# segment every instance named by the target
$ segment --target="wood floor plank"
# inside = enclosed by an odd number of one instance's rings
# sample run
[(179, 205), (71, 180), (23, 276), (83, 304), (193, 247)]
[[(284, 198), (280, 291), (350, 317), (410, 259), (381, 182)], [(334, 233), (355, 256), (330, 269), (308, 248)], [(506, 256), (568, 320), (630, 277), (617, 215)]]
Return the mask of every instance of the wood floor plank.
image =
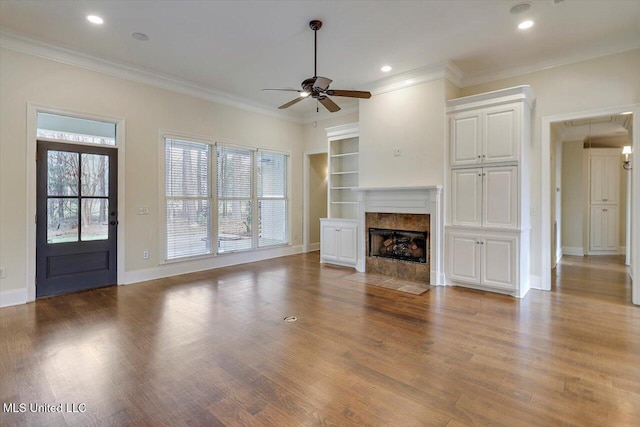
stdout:
[[(600, 425), (635, 426), (640, 418), (640, 309), (630, 304), (631, 283), (622, 257), (565, 257), (553, 273), (553, 291), (531, 291), (524, 300), (462, 288), (434, 287), (419, 297), (347, 279), (355, 270), (320, 263), (317, 252), (150, 281), (125, 287), (111, 287), (39, 300), (31, 304), (0, 309), (0, 398), (3, 403), (86, 404), (85, 413), (0, 413), (0, 425), (77, 425), (338, 426), (439, 426), (486, 425), (497, 426)], [(299, 319), (291, 324), (282, 320), (291, 314)]]

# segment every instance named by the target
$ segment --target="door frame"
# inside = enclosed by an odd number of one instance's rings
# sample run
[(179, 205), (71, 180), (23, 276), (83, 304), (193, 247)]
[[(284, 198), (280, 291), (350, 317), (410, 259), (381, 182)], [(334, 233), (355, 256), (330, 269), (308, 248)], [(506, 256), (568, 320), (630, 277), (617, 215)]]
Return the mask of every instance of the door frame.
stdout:
[[(37, 114), (41, 112), (114, 123), (116, 124), (116, 145), (118, 164), (118, 192), (117, 196), (118, 204), (117, 257), (117, 285), (124, 284), (125, 274), (125, 160), (125, 119), (87, 113), (36, 104), (28, 102), (27, 107), (26, 159), (27, 178), (26, 183), (26, 210), (27, 214), (26, 221), (27, 226), (26, 241), (26, 276), (27, 302), (35, 301), (36, 297), (36, 228), (37, 170), (36, 158), (37, 152)], [(42, 140), (52, 140), (45, 138), (38, 138)], [(67, 143), (70, 141), (58, 141)]]
[[(632, 128), (633, 137), (632, 142), (632, 152), (631, 161), (633, 166), (631, 179), (633, 188), (640, 189), (640, 104), (633, 104), (625, 106), (610, 107), (571, 113), (542, 117), (541, 142), (541, 272), (540, 290), (551, 290), (551, 190), (550, 186), (551, 180), (551, 172), (550, 168), (551, 158), (551, 125), (555, 122), (574, 120), (607, 115), (615, 115), (631, 111), (634, 117)], [(639, 248), (631, 254), (631, 264), (632, 280), (634, 274), (639, 277), (632, 282), (632, 303), (640, 306), (640, 228), (635, 226), (631, 233), (631, 248)], [(635, 197), (631, 202), (631, 223), (640, 224), (640, 197)]]
[(303, 252), (305, 253), (310, 252), (309, 232), (310, 226), (310, 182), (310, 156), (318, 154), (325, 154), (328, 156), (328, 149), (316, 149), (303, 152)]

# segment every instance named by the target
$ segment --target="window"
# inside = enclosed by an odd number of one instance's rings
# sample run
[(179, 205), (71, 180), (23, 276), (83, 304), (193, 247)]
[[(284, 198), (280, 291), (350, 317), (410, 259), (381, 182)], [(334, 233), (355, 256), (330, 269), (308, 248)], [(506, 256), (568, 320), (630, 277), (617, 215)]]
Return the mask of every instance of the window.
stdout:
[(37, 137), (68, 141), (71, 142), (115, 146), (116, 144), (116, 123), (111, 123), (47, 113), (37, 112)]
[(165, 149), (166, 181), (166, 258), (171, 259), (211, 253), (210, 237), (211, 233), (210, 208), (210, 156), (211, 148), (208, 144), (171, 139), (166, 139)]
[(248, 250), (288, 243), (288, 217), (287, 180), (288, 156), (284, 154), (225, 145), (214, 146), (207, 143), (166, 138), (165, 142), (166, 260), (202, 255)]

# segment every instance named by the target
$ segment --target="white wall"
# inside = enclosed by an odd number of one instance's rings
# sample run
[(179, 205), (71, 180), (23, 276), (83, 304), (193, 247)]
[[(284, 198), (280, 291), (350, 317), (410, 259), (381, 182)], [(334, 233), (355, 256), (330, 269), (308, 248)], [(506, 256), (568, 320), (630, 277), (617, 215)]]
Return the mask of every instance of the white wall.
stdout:
[[(370, 99), (360, 101), (360, 130), (359, 183), (361, 187), (382, 187), (440, 185), (444, 184), (444, 177), (446, 130), (445, 99), (453, 91), (444, 78), (376, 95)], [(401, 149), (401, 155), (396, 157), (392, 154), (395, 148)]]
[(563, 251), (567, 250), (572, 254), (581, 254), (576, 251), (583, 252), (583, 212), (585, 200), (583, 193), (583, 140), (577, 141), (564, 141), (562, 144), (562, 215), (562, 241)]
[[(119, 219), (126, 224), (125, 248), (126, 252), (125, 271), (132, 272), (159, 267), (159, 185), (158, 181), (160, 140), (159, 129), (219, 138), (253, 146), (273, 148), (291, 153), (292, 245), (300, 245), (302, 238), (302, 152), (304, 146), (302, 128), (300, 124), (207, 101), (9, 50), (3, 48), (0, 52), (0, 219), (0, 265), (6, 268), (6, 278), (0, 280), (0, 292), (25, 289), (27, 278), (26, 240), (28, 219), (26, 209), (28, 192), (34, 189), (26, 189), (26, 145), (34, 142), (27, 140), (27, 103), (96, 115), (122, 118), (126, 119), (126, 211), (119, 212)], [(138, 206), (148, 206), (151, 214), (143, 216), (135, 215)], [(150, 250), (150, 257), (147, 261), (142, 258), (142, 250)], [(227, 264), (234, 255), (225, 256)]]
[(312, 152), (327, 151), (328, 144), (327, 139), (326, 128), (352, 123), (357, 123), (359, 119), (358, 113), (356, 112), (331, 117), (327, 119), (320, 120), (303, 124), (302, 129), (304, 144), (304, 151)]
[[(467, 87), (461, 90), (461, 95), (464, 96), (526, 84), (531, 85), (537, 96), (536, 106), (534, 110), (533, 133), (530, 164), (531, 168), (531, 191), (532, 205), (539, 209), (542, 203), (541, 196), (541, 129), (542, 117), (592, 110), (600, 108), (622, 106), (640, 102), (640, 49), (535, 72), (484, 84)], [(538, 215), (532, 218), (531, 266), (532, 275), (541, 277), (541, 219)]]

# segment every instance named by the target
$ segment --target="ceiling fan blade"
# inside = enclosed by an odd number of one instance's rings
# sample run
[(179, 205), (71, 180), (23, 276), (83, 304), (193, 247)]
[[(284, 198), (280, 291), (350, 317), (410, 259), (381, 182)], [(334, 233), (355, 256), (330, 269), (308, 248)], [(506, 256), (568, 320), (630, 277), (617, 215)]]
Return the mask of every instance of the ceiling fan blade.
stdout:
[(306, 98), (300, 97), (298, 97), (278, 107), (280, 109), (285, 109), (299, 102)]
[(292, 89), (274, 88), (263, 88), (262, 91), (291, 91), (300, 93), (303, 90), (296, 89)]
[(313, 88), (320, 91), (324, 92), (329, 86), (332, 81), (332, 80), (325, 77), (317, 76), (313, 85)]
[(319, 97), (318, 99), (321, 104), (331, 112), (336, 112), (340, 110), (340, 107), (328, 97)]
[(357, 98), (369, 99), (371, 97), (371, 93), (367, 91), (344, 90), (327, 90), (325, 93), (332, 96), (348, 97)]

